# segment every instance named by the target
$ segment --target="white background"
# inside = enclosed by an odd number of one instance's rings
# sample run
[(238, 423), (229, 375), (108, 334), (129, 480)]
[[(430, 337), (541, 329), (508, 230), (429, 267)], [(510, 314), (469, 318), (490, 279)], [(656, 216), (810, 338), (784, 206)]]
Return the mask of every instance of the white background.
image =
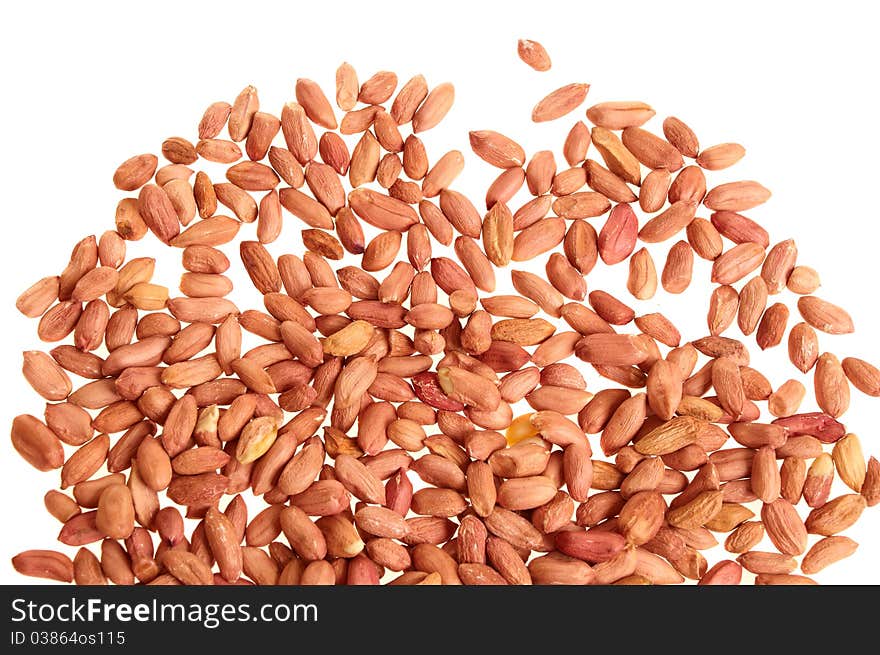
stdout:
[[(14, 311), (15, 297), (37, 278), (61, 271), (76, 240), (113, 227), (114, 208), (120, 196), (110, 181), (117, 164), (133, 154), (158, 151), (164, 137), (179, 135), (196, 140), (195, 126), (210, 101), (231, 99), (249, 82), (259, 88), (262, 109), (276, 113), (292, 95), (296, 77), (313, 77), (332, 95), (335, 68), (344, 60), (353, 63), (362, 80), (379, 69), (396, 70), (402, 82), (421, 71), (432, 86), (447, 80), (456, 85), (456, 103), (447, 120), (424, 137), (432, 162), (452, 147), (466, 152), (466, 172), (454, 186), (480, 203), (487, 184), (498, 173), (469, 153), (467, 130), (494, 129), (515, 137), (529, 152), (552, 148), (559, 155), (564, 135), (586, 106), (605, 100), (635, 99), (650, 102), (659, 114), (647, 127), (659, 132), (663, 116), (676, 115), (694, 127), (704, 146), (731, 140), (747, 146), (747, 157), (734, 169), (710, 177), (710, 182), (757, 178), (774, 192), (769, 204), (747, 213), (770, 229), (772, 242), (796, 236), (801, 262), (819, 268), (823, 284), (819, 294), (848, 308), (856, 323), (857, 335), (821, 338), (822, 348), (880, 363), (879, 314), (876, 291), (878, 214), (875, 198), (878, 138), (875, 69), (879, 54), (874, 3), (551, 2), (337, 3), (249, 2), (13, 3), (5, 8), (0, 51), (4, 63), (0, 120), (7, 143), (0, 167), (3, 184), (0, 301), (6, 309), (0, 363), (6, 374), (0, 420), (6, 426), (19, 413), (42, 415), (43, 403), (19, 376), (22, 350), (41, 347), (35, 336), (35, 323)], [(57, 484), (57, 472), (42, 474), (23, 463), (5, 437), (0, 448), (0, 583), (23, 582), (8, 563), (12, 555), (27, 548), (53, 548), (59, 525), (43, 510), (42, 495)], [(880, 583), (880, 511), (873, 509), (848, 534), (862, 544), (856, 555), (815, 577), (824, 583)], [(561, 121), (536, 126), (529, 121), (531, 106), (548, 91), (575, 80), (592, 84), (586, 105)], [(695, 326), (685, 338), (703, 337), (708, 287), (696, 285), (682, 298), (659, 292), (653, 301), (638, 306), (641, 313), (658, 307), (679, 323)], [(880, 454), (880, 440), (875, 433), (879, 404), (854, 390), (847, 426), (861, 436), (866, 453)], [(543, 42), (554, 61), (550, 73), (536, 73), (517, 60), (516, 39), (525, 37)], [(782, 346), (753, 359), (776, 386), (795, 374)], [(274, 254), (300, 250), (299, 228), (288, 214), (286, 231), (271, 249)], [(622, 289), (626, 266), (587, 279), (591, 288)], [(173, 287), (179, 267), (177, 254), (164, 250), (157, 275)], [(128, 252), (145, 252), (157, 245), (151, 236)], [(697, 261), (695, 280), (708, 278), (708, 264)], [(598, 390), (598, 378), (590, 376), (590, 390)], [(663, 253), (653, 250), (660, 270)]]

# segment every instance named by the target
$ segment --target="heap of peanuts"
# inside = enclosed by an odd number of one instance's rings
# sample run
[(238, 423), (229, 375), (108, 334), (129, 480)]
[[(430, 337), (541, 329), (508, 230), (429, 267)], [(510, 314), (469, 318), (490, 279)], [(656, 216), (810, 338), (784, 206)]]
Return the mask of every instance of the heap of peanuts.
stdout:
[[(853, 331), (846, 311), (815, 296), (819, 275), (798, 262), (793, 240), (770, 246), (768, 232), (742, 214), (767, 200), (769, 191), (751, 180), (707, 187), (705, 172), (728, 168), (745, 154), (730, 142), (701, 150), (691, 129), (675, 117), (662, 121), (663, 138), (641, 128), (656, 112), (642, 102), (605, 102), (590, 107), (564, 140), (564, 170), (549, 150), (527, 155), (513, 139), (488, 129), (469, 134), (473, 152), (502, 172), (486, 191), (485, 209), (452, 187), (465, 162), (455, 149), (431, 162), (418, 134), (439, 124), (454, 103), (451, 83), (429, 88), (421, 75), (399, 87), (396, 74), (380, 71), (359, 85), (354, 68), (344, 63), (336, 73), (336, 111), (316, 82), (301, 78), (279, 117), (261, 110), (256, 89), (247, 86), (232, 103), (214, 102), (199, 123), (197, 143), (175, 136), (161, 143), (161, 156), (141, 154), (121, 163), (112, 180), (127, 196), (118, 203), (115, 230), (78, 242), (64, 271), (38, 281), (18, 299), (18, 310), (39, 320), (37, 334), (52, 350), (24, 352), (24, 377), (47, 402), (43, 418), (22, 414), (12, 424), (12, 444), (27, 462), (43, 471), (60, 469), (60, 489), (45, 494), (46, 509), (62, 524), (58, 540), (76, 553), (31, 549), (12, 558), (18, 572), (79, 584), (474, 584), (739, 584), (745, 568), (758, 584), (797, 584), (858, 548), (843, 532), (880, 499), (880, 466), (838, 420), (848, 407), (850, 386), (880, 396), (880, 371), (862, 360), (820, 353), (817, 334)], [(662, 313), (636, 314), (625, 298), (650, 299), (659, 286), (649, 244), (674, 240), (658, 280), (668, 294), (685, 292), (696, 255), (713, 263), (708, 335), (686, 342)], [(782, 343), (791, 310), (769, 298), (792, 292), (802, 319), (787, 332), (790, 360), (803, 373), (813, 371), (817, 412), (798, 413), (807, 388), (794, 378), (776, 389), (750, 364), (747, 341), (722, 335), (735, 324), (763, 350)], [(179, 250), (184, 268), (178, 297), (153, 281), (154, 257), (126, 258), (126, 243), (144, 238)], [(229, 259), (222, 249), (242, 231), (240, 262), (263, 299), (264, 309), (241, 309), (234, 303)], [(589, 85), (571, 83), (546, 96), (532, 111), (535, 122), (559, 119), (584, 104)], [(593, 267), (625, 263), (630, 267), (625, 291), (586, 290)], [(284, 222), (302, 229), (298, 254), (269, 254)], [(536, 42), (521, 41), (518, 54), (537, 71), (551, 67), (546, 51)], [(493, 295), (497, 274), (508, 274), (518, 295)], [(731, 555), (710, 567), (702, 552), (721, 543)], [(225, 181), (211, 180), (198, 161), (227, 165)], [(607, 381), (602, 390), (586, 390), (586, 367)], [(538, 259), (547, 275), (519, 269), (507, 265)], [(835, 474), (852, 492), (829, 497)], [(361, 257), (359, 266), (333, 267), (348, 255)], [(524, 400), (533, 410), (515, 414), (512, 406)], [(531, 199), (508, 206), (526, 188)], [(249, 517), (256, 496), (264, 508)]]

